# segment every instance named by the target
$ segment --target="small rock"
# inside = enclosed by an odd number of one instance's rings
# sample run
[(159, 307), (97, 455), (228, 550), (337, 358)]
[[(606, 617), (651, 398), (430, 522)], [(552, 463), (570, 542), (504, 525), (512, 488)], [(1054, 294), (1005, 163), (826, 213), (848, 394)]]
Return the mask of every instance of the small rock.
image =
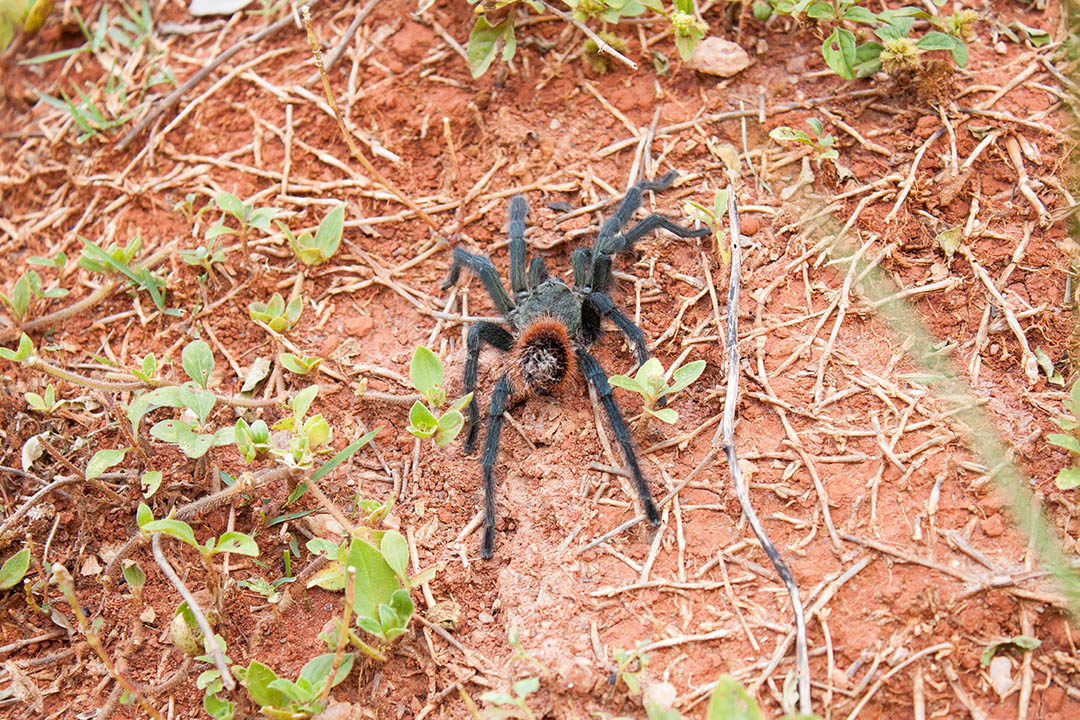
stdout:
[(478, 614), (477, 618), (481, 623), (488, 624), (494, 623), (495, 619), (490, 613), (482, 612)]
[(1007, 46), (1003, 41), (999, 41), (994, 45), (994, 49), (998, 54), (1003, 55), (1007, 54)]
[(748, 236), (753, 236), (760, 230), (761, 222), (759, 218), (752, 216), (749, 216), (740, 218), (740, 230), (743, 235)]
[(84, 561), (80, 569), (80, 574), (83, 576), (91, 576), (99, 574), (102, 570), (102, 569), (95, 555), (89, 555)]
[(1004, 698), (1013, 685), (1012, 668), (1012, 663), (1008, 657), (997, 655), (990, 661), (989, 674), (993, 686), (999, 697)]
[(998, 537), (1004, 532), (1004, 522), (1000, 514), (995, 514), (980, 522), (981, 529), (989, 537)]
[(341, 338), (335, 334), (329, 334), (321, 344), (319, 350), (320, 357), (329, 357), (337, 348), (341, 342)]
[(320, 513), (305, 517), (304, 519), (309, 529), (315, 536), (336, 541), (340, 540), (345, 534), (344, 530), (338, 521), (329, 514), (325, 513)]
[(148, 605), (144, 610), (140, 613), (139, 618), (143, 623), (153, 623), (156, 618), (156, 612), (153, 607)]
[(750, 63), (750, 58), (743, 48), (732, 42), (716, 37), (708, 37), (703, 40), (694, 51), (687, 65), (691, 68), (703, 73), (724, 77), (732, 77), (747, 67)]
[(345, 321), (344, 326), (346, 331), (353, 337), (362, 337), (372, 330), (374, 323), (372, 319), (368, 314), (360, 316), (352, 317)]

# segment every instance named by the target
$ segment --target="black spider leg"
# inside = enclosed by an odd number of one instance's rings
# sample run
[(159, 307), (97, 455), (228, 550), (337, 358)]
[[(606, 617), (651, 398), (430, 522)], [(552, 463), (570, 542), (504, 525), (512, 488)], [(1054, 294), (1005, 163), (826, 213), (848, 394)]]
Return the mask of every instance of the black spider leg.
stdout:
[(498, 382), (492, 395), (489, 410), (489, 421), (484, 450), (481, 460), (484, 488), (484, 533), (482, 543), (481, 554), (484, 559), (492, 557), (495, 537), (495, 519), (496, 515), (495, 496), (494, 469), (501, 430), (502, 418), (511, 389), (509, 378), (505, 373)]
[(595, 389), (606, 412), (612, 432), (620, 446), (631, 473), (631, 477), (648, 520), (654, 526), (659, 526), (660, 515), (640, 468), (634, 451), (629, 431), (614, 398), (604, 370), (595, 359), (585, 349), (577, 348), (577, 354), (582, 372)]
[(452, 264), (447, 279), (442, 285), (442, 289), (448, 289), (458, 281), (462, 267), (466, 267), (479, 277), (496, 307), (502, 315), (508, 316), (515, 305), (513, 301), (507, 293), (491, 261), (486, 257), (470, 253), (460, 248), (454, 248)]
[(605, 242), (603, 255), (594, 257), (592, 283), (593, 290), (606, 291), (611, 283), (611, 270), (610, 255), (631, 251), (637, 241), (650, 232), (658, 228), (662, 228), (682, 238), (702, 237), (712, 232), (708, 227), (693, 229), (679, 225), (666, 216), (654, 213), (647, 216), (624, 234), (613, 237)]
[[(466, 394), (474, 392), (476, 386), (479, 355), (483, 342), (504, 352), (512, 350), (513, 338), (510, 332), (498, 325), (485, 321), (478, 321), (470, 327), (467, 337), (467, 353), (464, 372), (464, 390)], [(474, 449), (480, 425), (478, 403), (475, 394), (466, 407), (469, 425), (464, 444), (464, 451), (467, 455)]]
[(574, 250), (571, 256), (571, 263), (574, 286), (579, 289), (581, 289), (589, 286), (591, 272), (592, 258), (592, 253), (591, 249), (581, 247)]
[(599, 334), (601, 327), (600, 322), (602, 317), (609, 317), (623, 333), (635, 351), (639, 365), (643, 364), (650, 358), (644, 334), (633, 321), (618, 309), (607, 294), (600, 292), (592, 292), (586, 297), (582, 307), (582, 333), (587, 343), (591, 344)]
[(643, 180), (631, 187), (621, 201), (614, 215), (602, 224), (594, 248), (594, 255), (609, 254), (611, 250), (606, 249), (606, 243), (613, 238), (631, 219), (641, 204), (642, 195), (643, 191), (661, 191), (667, 189), (678, 176), (677, 171), (671, 170), (658, 181)]
[(526, 246), (524, 236), (525, 226), (524, 222), (528, 209), (525, 199), (520, 195), (515, 195), (510, 203), (508, 232), (509, 240), (510, 272), (511, 290), (515, 299), (526, 291)]

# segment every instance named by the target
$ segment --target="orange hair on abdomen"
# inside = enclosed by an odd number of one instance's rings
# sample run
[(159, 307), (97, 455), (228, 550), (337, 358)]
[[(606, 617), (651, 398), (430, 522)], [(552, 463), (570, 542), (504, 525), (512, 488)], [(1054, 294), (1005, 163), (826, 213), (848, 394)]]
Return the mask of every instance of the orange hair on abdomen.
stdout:
[(565, 323), (550, 317), (541, 317), (525, 327), (516, 341), (511, 355), (509, 372), (515, 391), (523, 391), (527, 393), (552, 394), (558, 393), (569, 384), (577, 369), (577, 361), (572, 341)]

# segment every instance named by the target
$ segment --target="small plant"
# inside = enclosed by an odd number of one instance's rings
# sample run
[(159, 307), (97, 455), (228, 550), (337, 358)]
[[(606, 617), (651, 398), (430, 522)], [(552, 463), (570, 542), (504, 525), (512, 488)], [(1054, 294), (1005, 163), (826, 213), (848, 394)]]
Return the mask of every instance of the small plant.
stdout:
[(322, 362), (321, 358), (315, 357), (304, 357), (298, 356), (292, 353), (284, 352), (279, 354), (279, 359), (283, 367), (287, 370), (296, 374), (303, 375), (307, 375), (316, 370)]
[(195, 219), (210, 208), (209, 202), (196, 212), (195, 208), (195, 202), (199, 196), (195, 193), (187, 193), (182, 201), (179, 201), (174, 204), (173, 209), (181, 214), (189, 223), (193, 223)]
[(480, 697), (481, 701), (497, 708), (496, 712), (486, 712), (485, 717), (506, 717), (510, 714), (529, 720), (535, 720), (536, 716), (528, 706), (527, 701), (528, 695), (538, 690), (540, 681), (538, 677), (532, 676), (515, 681), (512, 685), (510, 693), (495, 691), (484, 692)]
[(21, 324), (28, 314), (34, 301), (42, 299), (62, 298), (68, 294), (68, 290), (54, 286), (45, 290), (40, 276), (35, 270), (28, 270), (19, 277), (14, 286), (10, 297), (0, 292), (0, 300), (7, 306), (12, 317), (16, 324)]
[[(754, 14), (759, 19), (766, 19), (772, 13), (810, 20), (827, 29), (831, 25), (833, 29), (822, 44), (822, 55), (826, 63), (835, 73), (848, 80), (868, 77), (883, 69), (894, 76), (920, 68), (922, 52), (948, 49), (957, 67), (965, 67), (968, 62), (968, 52), (965, 43), (974, 36), (973, 25), (978, 16), (973, 10), (961, 10), (950, 16), (933, 15), (915, 7), (888, 9), (875, 13), (860, 5), (858, 0), (772, 0), (771, 9), (755, 5)], [(910, 38), (915, 19), (925, 20), (938, 30), (930, 30), (917, 39)], [(861, 25), (868, 26), (877, 40), (865, 39), (865, 30), (857, 33), (850, 28)], [(935, 5), (942, 7), (946, 0), (934, 0)]]
[(676, 423), (679, 414), (671, 408), (663, 407), (663, 398), (667, 395), (678, 392), (694, 382), (702, 373), (706, 365), (704, 360), (694, 361), (674, 371), (671, 378), (671, 386), (666, 383), (663, 367), (657, 358), (651, 358), (641, 366), (633, 378), (621, 375), (616, 375), (609, 378), (610, 384), (640, 394), (643, 399), (645, 413), (669, 424)]
[(724, 228), (724, 216), (727, 210), (728, 202), (728, 189), (721, 189), (714, 193), (713, 208), (708, 208), (695, 201), (688, 201), (683, 205), (684, 213), (697, 219), (712, 230), (715, 243), (715, 253), (718, 260), (726, 265), (730, 264), (731, 250), (727, 240)]
[(811, 118), (806, 121), (814, 133), (813, 137), (804, 131), (785, 126), (779, 126), (770, 131), (769, 137), (775, 141), (782, 143), (794, 142), (809, 146), (815, 150), (815, 160), (818, 166), (825, 160), (831, 161), (835, 164), (840, 155), (834, 146), (836, 139), (832, 134), (825, 134), (822, 122), (816, 118)]
[(328, 653), (313, 658), (304, 665), (295, 681), (280, 677), (269, 667), (253, 659), (247, 668), (234, 666), (234, 670), (246, 687), (248, 695), (266, 717), (299, 720), (321, 713), (327, 704), (322, 699), (323, 693), (343, 682), (352, 669), (354, 658), (352, 653), (345, 653), (332, 678), (335, 658), (335, 653)]
[(641, 691), (641, 677), (645, 671), (649, 661), (648, 655), (636, 649), (627, 651), (620, 648), (613, 648), (613, 656), (616, 662), (616, 667), (609, 679), (609, 684), (617, 686), (620, 681), (624, 684), (631, 695), (639, 695)]
[[(330, 590), (345, 590), (350, 570), (355, 570), (353, 588), (349, 591), (353, 596), (352, 606), (344, 616), (355, 615), (355, 626), (377, 638), (376, 648), (369, 645), (350, 628), (345, 628), (346, 640), (370, 657), (385, 661), (384, 648), (405, 632), (415, 610), (409, 593), (412, 588), (433, 579), (435, 570), (429, 569), (412, 578), (407, 575), (409, 553), (407, 541), (399, 532), (392, 530), (381, 532), (363, 528), (362, 532), (373, 542), (356, 537), (339, 545), (327, 540), (317, 538), (308, 542), (307, 549), (315, 554), (326, 555), (331, 561), (329, 566), (309, 582), (309, 586), (317, 586)], [(337, 619), (332, 634), (322, 637), (332, 649), (338, 645), (343, 619)], [(384, 508), (374, 510), (373, 515)]]
[(212, 264), (217, 263), (224, 263), (227, 256), (227, 248), (215, 248), (215, 239), (208, 239), (204, 245), (191, 249), (180, 250), (180, 257), (188, 265), (201, 267), (208, 276), (212, 273)]
[(1076, 460), (1080, 455), (1080, 442), (1078, 438), (1080, 434), (1080, 380), (1073, 382), (1068, 399), (1063, 402), (1064, 412), (1062, 416), (1053, 418), (1054, 422), (1066, 433), (1054, 433), (1047, 435), (1047, 441), (1053, 445), (1060, 447), (1068, 451), (1073, 457), (1073, 463), (1059, 471), (1056, 478), (1056, 486), (1064, 491), (1080, 486), (1080, 469), (1075, 464)]
[(180, 315), (178, 310), (165, 308), (166, 282), (164, 276), (156, 275), (146, 268), (133, 262), (141, 249), (142, 241), (138, 232), (123, 249), (112, 242), (105, 250), (88, 239), (79, 236), (85, 245), (78, 261), (79, 266), (89, 271), (110, 275), (116, 273), (123, 275), (135, 288), (147, 290), (156, 307), (166, 315)]
[(67, 403), (63, 400), (57, 400), (55, 396), (55, 389), (53, 385), (49, 383), (44, 392), (44, 396), (31, 392), (25, 393), (25, 398), (31, 409), (47, 414), (50, 414)]
[(269, 228), (271, 222), (281, 211), (272, 207), (255, 207), (250, 204), (243, 203), (234, 193), (222, 192), (215, 195), (215, 201), (221, 211), (226, 215), (232, 216), (239, 224), (239, 231), (228, 227), (222, 222), (214, 226), (207, 231), (206, 237), (208, 241), (225, 234), (239, 234), (244, 262), (248, 262), (249, 257), (248, 240), (251, 230), (256, 229), (266, 232)]
[(270, 436), (269, 429), (265, 421), (258, 419), (249, 424), (245, 419), (238, 418), (234, 431), (234, 438), (239, 452), (245, 463), (249, 463), (259, 455), (268, 452), (270, 448)]
[[(618, 23), (621, 19), (641, 16), (648, 11), (667, 18), (679, 53), (683, 60), (688, 60), (694, 49), (708, 31), (708, 27), (698, 19), (694, 0), (675, 0), (669, 11), (662, 0), (563, 0), (563, 4), (569, 7), (574, 20), (581, 23), (600, 22), (605, 26)], [(549, 7), (537, 0), (469, 0), (469, 4), (476, 5), (477, 18), (469, 38), (467, 49), (468, 64), (474, 78), (482, 76), (489, 68), (501, 49), (503, 62), (513, 60), (517, 46), (514, 24), (516, 12), (522, 3), (538, 13), (544, 13)], [(418, 0), (418, 14), (433, 5), (433, 0)], [(609, 32), (599, 34), (609, 46), (617, 46)], [(589, 40), (593, 47), (599, 49), (595, 40)]]
[(286, 305), (284, 299), (280, 293), (275, 293), (268, 303), (254, 302), (249, 305), (249, 312), (252, 320), (263, 323), (276, 333), (287, 333), (296, 323), (303, 309), (303, 298), (299, 294)]
[[(299, 392), (290, 402), (291, 415), (285, 417), (273, 425), (273, 430), (286, 430), (292, 433), (286, 448), (270, 448), (270, 452), (279, 458), (288, 466), (300, 469), (308, 469), (312, 467), (316, 455), (330, 452), (330, 448), (326, 447), (332, 438), (332, 429), (321, 413), (305, 419), (306, 414), (318, 392), (318, 385), (312, 385)], [(244, 456), (254, 447), (258, 452), (258, 447), (253, 444), (262, 438), (261, 427), (257, 437), (252, 435), (252, 446), (245, 445)]]
[(295, 237), (284, 223), (278, 221), (277, 224), (288, 240), (297, 258), (306, 265), (319, 265), (331, 258), (338, 251), (344, 228), (345, 207), (343, 204), (335, 207), (326, 215), (320, 224), (314, 236), (309, 232), (303, 232), (299, 237)]
[(464, 424), (464, 417), (460, 411), (472, 400), (472, 392), (458, 399), (441, 415), (435, 414), (446, 402), (446, 395), (443, 388), (444, 370), (441, 360), (434, 352), (423, 346), (417, 346), (410, 363), (410, 379), (423, 398), (415, 401), (410, 410), (408, 432), (418, 438), (425, 439), (431, 438), (437, 446), (442, 447), (452, 442), (460, 432)]
[(187, 344), (182, 352), (182, 367), (192, 380), (177, 386), (164, 386), (140, 396), (133, 402), (134, 411), (129, 410), (129, 419), (134, 417), (133, 424), (137, 431), (137, 420), (151, 409), (159, 407), (171, 407), (185, 410), (179, 419), (168, 419), (160, 421), (151, 428), (150, 434), (162, 441), (176, 444), (184, 454), (193, 459), (201, 458), (213, 447), (219, 447), (235, 442), (233, 426), (212, 430), (207, 425), (208, 418), (217, 401), (215, 394), (206, 388), (214, 365), (213, 353), (207, 344), (200, 339)]

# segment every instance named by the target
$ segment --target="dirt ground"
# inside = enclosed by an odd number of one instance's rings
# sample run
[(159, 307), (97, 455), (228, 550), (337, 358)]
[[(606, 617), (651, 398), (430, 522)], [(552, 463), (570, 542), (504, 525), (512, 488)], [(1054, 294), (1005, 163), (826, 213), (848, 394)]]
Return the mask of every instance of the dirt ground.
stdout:
[[(247, 317), (249, 303), (292, 291), (301, 270), (305, 310), (287, 338), (300, 353), (324, 358), (316, 406), (334, 426), (334, 449), (378, 426), (376, 443), (322, 481), (323, 490), (348, 514), (358, 498), (399, 498), (387, 523), (411, 537), (420, 567), (437, 567), (429, 598), (460, 607), (452, 643), (418, 622), (389, 649), (385, 665), (363, 659), (332, 697), (352, 703), (353, 718), (469, 718), (459, 687), (473, 697), (531, 675), (542, 679), (527, 703), (537, 718), (644, 717), (641, 699), (613, 680), (614, 650), (644, 646), (644, 683), (662, 694), (670, 685), (684, 717), (702, 718), (716, 677), (730, 672), (750, 689), (769, 717), (782, 715), (785, 680), (795, 668), (791, 602), (740, 512), (722, 451), (711, 460), (728, 372), (723, 334), (729, 274), (712, 241), (655, 232), (616, 260), (612, 298), (640, 327), (666, 369), (675, 359), (707, 361), (703, 377), (673, 400), (675, 425), (640, 419), (640, 398), (615, 390), (656, 497), (682, 484), (656, 531), (645, 523), (584, 549), (639, 511), (618, 450), (580, 378), (563, 395), (512, 405), (496, 468), (498, 519), (495, 558), (480, 559), (480, 533), (464, 531), (483, 504), (478, 456), (415, 442), (406, 431), (408, 408), (363, 393), (409, 394), (408, 361), (418, 343), (432, 347), (447, 364), (449, 394), (460, 395), (468, 323), (497, 312), (475, 278), (443, 291), (453, 245), (488, 254), (505, 279), (508, 198), (522, 192), (530, 203), (528, 249), (568, 279), (571, 251), (591, 240), (635, 174), (681, 173), (673, 189), (646, 197), (646, 206), (690, 224), (683, 202), (710, 203), (727, 181), (716, 148), (730, 143), (743, 159), (736, 189), (744, 224), (737, 452), (763, 525), (792, 568), (807, 609), (814, 712), (832, 718), (1070, 718), (1080, 716), (1080, 660), (1062, 599), (1033, 556), (947, 407), (913, 380), (904, 340), (877, 317), (845, 263), (829, 255), (812, 209), (826, 207), (853, 243), (899, 285), (1007, 440), (1070, 555), (1075, 554), (1080, 504), (1053, 484), (1067, 454), (1045, 442), (1065, 396), (1062, 387), (1024, 373), (1027, 354), (1039, 347), (1071, 382), (1074, 319), (1066, 283), (1071, 263), (1067, 68), (1050, 62), (1066, 33), (1059, 6), (983, 2), (968, 67), (904, 85), (883, 77), (846, 83), (823, 65), (820, 32), (779, 17), (763, 25), (740, 4), (704, 3), (710, 33), (735, 40), (750, 52), (751, 66), (727, 81), (687, 69), (662, 24), (625, 23), (617, 29), (640, 68), (597, 73), (581, 62), (581, 34), (551, 15), (519, 24), (517, 57), (474, 81), (460, 52), (472, 26), (471, 5), (441, 0), (417, 18), (412, 0), (381, 1), (346, 35), (365, 2), (319, 3), (313, 25), (328, 51), (346, 37), (346, 52), (328, 74), (350, 127), (380, 171), (434, 219), (438, 235), (353, 161), (326, 104), (304, 32), (293, 25), (240, 50), (121, 151), (117, 144), (134, 122), (79, 143), (68, 114), (37, 99), (101, 77), (91, 56), (20, 66), (19, 59), (82, 44), (72, 10), (97, 18), (100, 0), (60, 2), (43, 31), (6, 54), (0, 120), (0, 226), (6, 295), (32, 256), (79, 255), (82, 238), (123, 244), (139, 233), (146, 256), (165, 247), (170, 315), (156, 311), (146, 292), (114, 291), (92, 307), (30, 336), (51, 362), (99, 378), (149, 352), (175, 361), (163, 376), (180, 380), (180, 347), (198, 336), (211, 342), (216, 393), (236, 394), (255, 359), (274, 355), (275, 343)], [(144, 457), (131, 452), (104, 484), (71, 485), (21, 522), (3, 557), (29, 534), (36, 558), (71, 568), (86, 615), (103, 619), (104, 646), (168, 717), (206, 717), (194, 666), (166, 638), (178, 597), (144, 546), (132, 554), (149, 576), (141, 605), (125, 599), (103, 570), (134, 531)], [(96, 449), (130, 445), (120, 428), (129, 394), (103, 394), (3, 361), (1, 486), (5, 519), (54, 476), (78, 473)], [(34, 611), (18, 588), (0, 594), (3, 679), (23, 700), (0, 700), (4, 717), (86, 718), (107, 704), (114, 718), (144, 716), (117, 702), (118, 688), (83, 639)], [(192, 192), (198, 208), (220, 190), (288, 212), (291, 228), (314, 227), (331, 204), (347, 203), (347, 225), (340, 253), (322, 267), (300, 267), (278, 230), (252, 235), (253, 261), (242, 263), (239, 243), (207, 282), (175, 252), (197, 246), (218, 212), (191, 223), (172, 207)], [(287, 611), (232, 583), (221, 628), (233, 662), (258, 660), (289, 676), (325, 647), (317, 633), (341, 606), (340, 593), (298, 587)], [(298, 540), (294, 569), (311, 563), (304, 518), (268, 526), (290, 489), (278, 482), (189, 520), (200, 540), (230, 528), (256, 534), (262, 557), (229, 559), (231, 580), (283, 577), (282, 552)], [(274, 19), (246, 14), (165, 35), (165, 23), (192, 24), (183, 2), (155, 2), (159, 44), (179, 82)], [(220, 487), (214, 469), (237, 475), (247, 470), (233, 446), (215, 449), (201, 466), (145, 434), (164, 484), (151, 501), (157, 518)], [(813, 163), (810, 148), (779, 145), (767, 133), (781, 124), (803, 129), (813, 117), (835, 136), (846, 175)], [(90, 296), (102, 277), (74, 267), (61, 278), (70, 295), (34, 304), (33, 318)], [(632, 372), (635, 357), (611, 325), (593, 348), (608, 374)], [(1032, 653), (1005, 650), (997, 684), (979, 659), (987, 645), (1020, 634), (1042, 641)], [(1053, 43), (1038, 49), (1009, 40), (997, 29), (1015, 20), (1049, 31)], [(52, 382), (70, 406), (48, 415), (29, 410), (23, 396)], [(47, 430), (52, 444), (27, 477), (17, 472), (24, 443)], [(481, 356), (482, 407), (501, 372), (499, 354)], [(168, 547), (194, 589), (204, 578), (194, 555)], [(947, 259), (935, 237), (961, 227), (963, 250)], [(555, 202), (602, 207), (561, 221)], [(291, 393), (312, 381), (287, 372), (275, 380)], [(4, 345), (12, 347), (19, 328), (4, 315)], [(53, 587), (46, 602), (70, 617), (68, 605)], [(276, 405), (252, 412), (270, 422), (286, 414)], [(318, 509), (310, 492), (287, 511)], [(670, 70), (658, 75), (652, 49), (670, 59)], [(236, 422), (233, 409), (218, 406), (221, 426)], [(507, 643), (514, 627), (529, 661)]]

